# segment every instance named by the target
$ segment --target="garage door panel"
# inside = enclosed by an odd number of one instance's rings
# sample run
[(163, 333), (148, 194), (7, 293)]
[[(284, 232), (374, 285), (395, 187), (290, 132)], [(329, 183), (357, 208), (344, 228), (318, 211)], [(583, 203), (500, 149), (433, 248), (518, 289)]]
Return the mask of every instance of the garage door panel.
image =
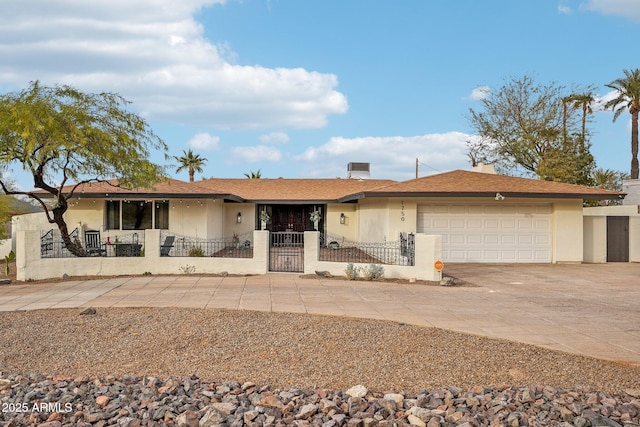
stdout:
[(483, 221), (485, 229), (499, 229), (499, 225), (500, 225), (499, 221), (496, 219), (486, 219)]
[(512, 245), (516, 243), (516, 236), (512, 234), (509, 234), (505, 235), (501, 235), (500, 237), (500, 241), (499, 243), (503, 245)]
[(529, 245), (533, 244), (534, 238), (534, 236), (530, 235), (519, 235), (517, 236), (518, 244), (521, 245)]
[(482, 245), (484, 244), (483, 240), (483, 236), (479, 234), (471, 234), (467, 236), (467, 243), (471, 245)]
[(434, 219), (432, 222), (432, 228), (435, 229), (446, 229), (450, 228), (449, 224), (449, 220), (445, 218), (446, 219)]
[(502, 237), (497, 234), (485, 234), (484, 237), (484, 243), (488, 245), (496, 245), (500, 243), (501, 238)]
[(524, 229), (529, 230), (533, 229), (533, 223), (531, 220), (525, 219), (523, 220), (518, 220), (517, 223), (518, 228), (522, 230)]
[(538, 230), (542, 231), (546, 231), (550, 229), (550, 222), (547, 220), (535, 220), (534, 223), (535, 229)]
[(442, 235), (443, 253), (444, 262), (551, 262), (551, 207), (547, 204), (506, 205), (497, 203), (482, 205), (431, 205), (418, 207), (418, 232), (425, 232)]
[(550, 244), (550, 237), (546, 235), (535, 235), (534, 237), (536, 246), (537, 245), (546, 246)]
[(456, 234), (451, 234), (453, 235), (449, 235), (449, 242), (452, 244), (464, 244), (466, 243), (466, 239), (464, 235)]
[(482, 227), (482, 220), (480, 219), (470, 219), (472, 220), (467, 220), (467, 224), (466, 225), (468, 229), (481, 229)]
[(500, 227), (503, 229), (515, 230), (516, 226), (516, 221), (513, 219), (504, 219), (500, 220)]

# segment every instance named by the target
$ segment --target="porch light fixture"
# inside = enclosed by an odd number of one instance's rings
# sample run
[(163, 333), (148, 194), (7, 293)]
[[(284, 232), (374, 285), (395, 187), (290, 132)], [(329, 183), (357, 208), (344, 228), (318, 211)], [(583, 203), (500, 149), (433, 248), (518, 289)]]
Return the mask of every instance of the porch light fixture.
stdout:
[(237, 214), (236, 221), (238, 224), (242, 223), (242, 216), (241, 212), (238, 212)]
[(344, 213), (341, 213), (340, 218), (340, 224), (344, 225), (346, 221), (346, 217)]

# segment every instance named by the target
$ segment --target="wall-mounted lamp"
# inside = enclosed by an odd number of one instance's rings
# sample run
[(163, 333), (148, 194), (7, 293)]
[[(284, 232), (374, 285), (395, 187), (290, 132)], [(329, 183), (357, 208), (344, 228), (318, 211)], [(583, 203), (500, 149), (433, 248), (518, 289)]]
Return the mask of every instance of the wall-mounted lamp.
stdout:
[(495, 200), (500, 201), (504, 200), (505, 198), (505, 196), (504, 196), (498, 192), (495, 196)]
[(237, 214), (236, 221), (238, 224), (242, 223), (242, 216), (241, 212), (238, 212)]
[(340, 218), (340, 224), (343, 224), (344, 225), (346, 221), (346, 217), (344, 213), (341, 213)]

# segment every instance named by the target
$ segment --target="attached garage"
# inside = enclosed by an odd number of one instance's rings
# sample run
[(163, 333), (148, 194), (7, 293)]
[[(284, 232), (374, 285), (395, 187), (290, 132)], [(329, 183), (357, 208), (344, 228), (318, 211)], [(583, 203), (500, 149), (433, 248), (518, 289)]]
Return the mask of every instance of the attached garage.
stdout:
[(548, 263), (552, 261), (552, 248), (551, 205), (546, 203), (509, 205), (497, 202), (492, 204), (423, 204), (417, 206), (417, 231), (421, 233), (442, 235), (442, 254), (444, 262), (453, 262)]
[(583, 200), (621, 200), (625, 193), (564, 183), (538, 180), (495, 174), (492, 168), (482, 167), (477, 171), (451, 171), (375, 188), (341, 198), (338, 202), (356, 202), (361, 210), (373, 211), (375, 207), (387, 205), (386, 219), (378, 210), (378, 216), (368, 214), (373, 220), (360, 230), (360, 235), (369, 235), (373, 226), (379, 227), (386, 236), (395, 236), (403, 232), (414, 232), (442, 236), (441, 256), (444, 262), (494, 263), (540, 263), (583, 262), (584, 256)]

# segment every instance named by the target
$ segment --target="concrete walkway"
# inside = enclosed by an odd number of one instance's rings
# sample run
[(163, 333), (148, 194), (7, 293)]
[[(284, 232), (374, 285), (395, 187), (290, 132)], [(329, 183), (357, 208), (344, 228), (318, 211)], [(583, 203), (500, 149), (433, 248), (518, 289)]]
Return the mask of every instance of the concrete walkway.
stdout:
[(477, 265), (458, 264), (445, 267), (445, 273), (478, 285), (474, 287), (453, 287), (301, 278), (296, 274), (274, 274), (246, 277), (207, 277), (189, 276), (120, 278), (62, 282), (50, 284), (24, 284), (0, 286), (0, 311), (92, 307), (164, 307), (219, 308), (332, 315), (380, 319), (441, 328), (537, 345), (542, 347), (604, 359), (629, 362), (640, 365), (640, 264), (560, 265)]

